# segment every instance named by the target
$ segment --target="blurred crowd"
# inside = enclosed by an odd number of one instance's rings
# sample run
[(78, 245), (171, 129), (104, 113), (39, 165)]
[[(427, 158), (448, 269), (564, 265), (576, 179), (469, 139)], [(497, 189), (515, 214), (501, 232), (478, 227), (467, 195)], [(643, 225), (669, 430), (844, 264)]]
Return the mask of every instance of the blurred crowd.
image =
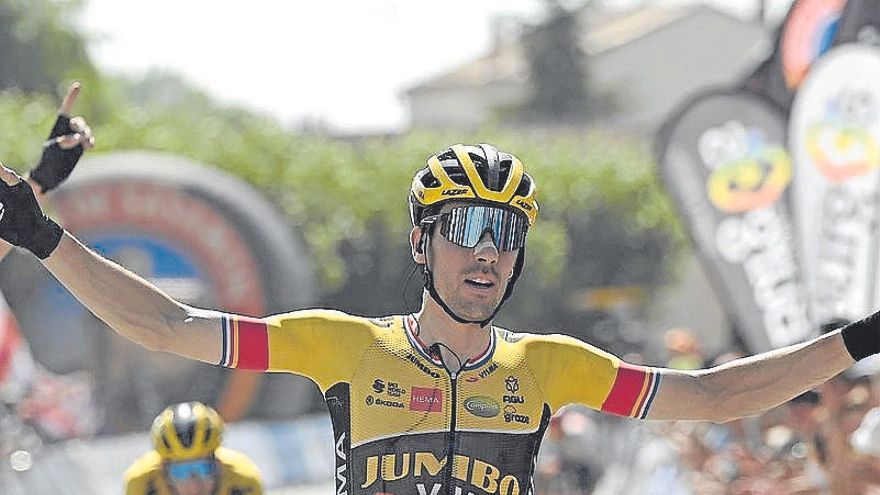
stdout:
[[(638, 422), (610, 417), (579, 407), (564, 408), (551, 421), (536, 468), (537, 495), (686, 494), (772, 495), (784, 494), (815, 495), (880, 495), (880, 379), (877, 363), (863, 362), (819, 387), (761, 415), (720, 424), (701, 422)], [(684, 329), (667, 331), (665, 342), (669, 355), (667, 366), (679, 369), (690, 369), (718, 365), (740, 356), (732, 352), (709, 360), (703, 360), (698, 342), (692, 333)], [(626, 358), (634, 362), (640, 357), (631, 355)]]

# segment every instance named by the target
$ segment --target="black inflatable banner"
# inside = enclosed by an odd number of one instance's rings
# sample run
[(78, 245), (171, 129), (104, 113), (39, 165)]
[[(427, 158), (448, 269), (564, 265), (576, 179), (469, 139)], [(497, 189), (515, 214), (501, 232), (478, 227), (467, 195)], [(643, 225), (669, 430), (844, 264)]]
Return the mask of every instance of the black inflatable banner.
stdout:
[(731, 317), (735, 319), (735, 328), (750, 352), (758, 352), (804, 340), (813, 333), (809, 323), (793, 246), (792, 230), (786, 192), (792, 177), (792, 163), (786, 150), (784, 117), (775, 107), (756, 96), (743, 92), (714, 91), (700, 96), (685, 104), (677, 114), (665, 124), (659, 135), (656, 149), (663, 179), (679, 208), (697, 249)]

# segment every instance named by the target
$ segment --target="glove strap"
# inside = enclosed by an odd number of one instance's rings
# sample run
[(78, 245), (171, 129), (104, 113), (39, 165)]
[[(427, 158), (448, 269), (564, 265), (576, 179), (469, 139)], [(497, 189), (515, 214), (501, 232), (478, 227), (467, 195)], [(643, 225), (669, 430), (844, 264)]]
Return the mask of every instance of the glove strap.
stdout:
[(34, 232), (27, 244), (22, 246), (30, 251), (40, 259), (45, 259), (53, 252), (60, 242), (64, 232), (63, 228), (44, 214), (37, 224), (37, 228)]
[(59, 244), (64, 231), (61, 227), (42, 212), (38, 204), (30, 185), (24, 180), (20, 180), (16, 185), (8, 186), (0, 182), (0, 229), (0, 236), (10, 244), (27, 249), (41, 259), (47, 258)]

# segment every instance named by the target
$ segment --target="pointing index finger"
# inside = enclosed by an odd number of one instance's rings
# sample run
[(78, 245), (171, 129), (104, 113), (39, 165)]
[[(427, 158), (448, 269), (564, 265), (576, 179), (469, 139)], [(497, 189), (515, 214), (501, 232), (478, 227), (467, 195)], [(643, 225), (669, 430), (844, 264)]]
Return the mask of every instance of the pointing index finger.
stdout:
[(72, 110), (77, 97), (80, 90), (80, 84), (77, 80), (77, 82), (72, 83), (63, 101), (59, 110), (59, 115), (69, 116)]

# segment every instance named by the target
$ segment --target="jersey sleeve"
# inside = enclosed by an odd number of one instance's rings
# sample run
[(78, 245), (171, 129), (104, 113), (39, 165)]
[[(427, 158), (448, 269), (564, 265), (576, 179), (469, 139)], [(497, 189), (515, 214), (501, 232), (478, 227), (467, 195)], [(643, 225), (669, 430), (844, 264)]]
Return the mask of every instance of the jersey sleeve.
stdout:
[(158, 491), (155, 485), (155, 480), (161, 468), (160, 459), (158, 455), (153, 450), (137, 460), (125, 471), (124, 475), (125, 495), (147, 495), (154, 494)]
[(258, 371), (291, 372), (311, 378), (323, 391), (339, 381), (346, 381), (350, 378), (357, 360), (364, 349), (373, 339), (372, 328), (365, 319), (330, 310), (305, 310), (258, 319), (234, 315), (225, 315), (222, 319), (222, 357), (218, 364), (225, 367)]
[(149, 478), (145, 476), (131, 476), (133, 477), (125, 476), (125, 495), (148, 495)]
[(260, 472), (256, 465), (245, 455), (233, 450), (223, 447), (219, 447), (215, 453), (215, 458), (221, 466), (222, 482), (220, 493), (238, 493), (250, 495), (263, 495), (263, 489)]
[(566, 404), (579, 403), (594, 409), (622, 416), (642, 419), (646, 417), (659, 385), (660, 375), (656, 369), (626, 363), (609, 353), (574, 338), (560, 335), (541, 335), (528, 345), (528, 361), (554, 412)]

